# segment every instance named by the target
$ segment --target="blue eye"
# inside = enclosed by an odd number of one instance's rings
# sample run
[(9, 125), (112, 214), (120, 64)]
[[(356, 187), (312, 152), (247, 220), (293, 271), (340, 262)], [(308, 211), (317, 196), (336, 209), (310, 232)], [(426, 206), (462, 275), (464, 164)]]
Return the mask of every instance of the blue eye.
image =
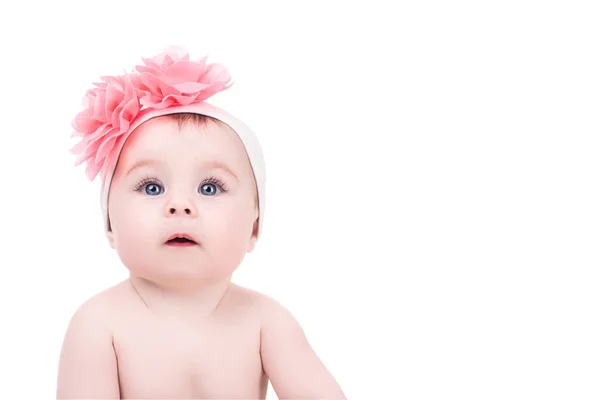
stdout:
[(219, 193), (223, 192), (227, 192), (229, 190), (225, 182), (215, 177), (209, 177), (208, 179), (204, 180), (201, 184), (199, 191), (202, 194), (206, 196), (214, 196)]
[(164, 188), (160, 184), (156, 178), (148, 177), (143, 179), (136, 184), (134, 188), (134, 191), (141, 192), (143, 188), (145, 194), (152, 196), (154, 196), (164, 193)]
[(164, 191), (162, 187), (159, 185), (155, 183), (151, 183), (145, 186), (145, 193), (149, 195), (154, 196), (160, 194)]
[(203, 184), (200, 189), (200, 191), (203, 195), (210, 196), (214, 196), (218, 191), (219, 190), (216, 185), (211, 183), (206, 183), (208, 184)]

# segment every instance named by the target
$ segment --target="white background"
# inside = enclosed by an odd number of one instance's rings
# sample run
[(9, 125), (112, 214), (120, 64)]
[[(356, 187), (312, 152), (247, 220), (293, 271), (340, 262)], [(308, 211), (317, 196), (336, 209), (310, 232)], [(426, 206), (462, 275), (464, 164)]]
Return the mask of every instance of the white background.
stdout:
[(85, 299), (127, 277), (126, 270), (104, 237), (99, 202), (99, 181), (87, 182), (83, 167), (73, 168), (71, 123), (86, 89), (102, 75), (117, 74), (172, 44), (185, 46), (196, 59), (207, 53), (210, 61), (224, 63), (237, 83), (212, 101), (240, 117), (258, 133), (265, 152), (268, 182), (264, 236), (233, 277), (237, 283), (274, 296), (297, 316), (316, 351), (351, 399), (596, 399), (600, 397), (599, 234), (600, 14), (589, 1), (435, 2), (209, 2), (156, 2), (3, 3), (0, 10), (1, 70), (1, 266), (0, 397), (8, 399), (53, 398), (60, 347), (69, 318)]

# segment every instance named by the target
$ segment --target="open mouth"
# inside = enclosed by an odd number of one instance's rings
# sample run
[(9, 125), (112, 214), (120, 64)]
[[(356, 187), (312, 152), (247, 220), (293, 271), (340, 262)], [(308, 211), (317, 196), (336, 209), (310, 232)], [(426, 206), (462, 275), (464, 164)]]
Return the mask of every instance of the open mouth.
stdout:
[(166, 242), (167, 245), (172, 246), (180, 247), (193, 246), (198, 244), (193, 240), (185, 237), (176, 237), (172, 239), (171, 239)]

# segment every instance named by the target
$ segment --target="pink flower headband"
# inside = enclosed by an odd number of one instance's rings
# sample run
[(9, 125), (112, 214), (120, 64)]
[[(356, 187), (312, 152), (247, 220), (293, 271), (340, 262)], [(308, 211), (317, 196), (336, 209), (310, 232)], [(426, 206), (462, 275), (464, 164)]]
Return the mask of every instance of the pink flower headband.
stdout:
[(81, 141), (69, 151), (77, 156), (75, 167), (86, 161), (86, 175), (91, 181), (100, 173), (102, 180), (101, 203), (106, 232), (110, 229), (107, 210), (110, 185), (122, 148), (129, 135), (142, 123), (152, 118), (169, 114), (185, 112), (201, 114), (215, 118), (227, 124), (238, 134), (246, 149), (255, 176), (259, 201), (259, 236), (263, 224), (265, 200), (265, 168), (261, 147), (256, 136), (249, 127), (232, 115), (206, 102), (209, 97), (230, 87), (231, 75), (221, 64), (206, 64), (206, 56), (198, 61), (190, 61), (188, 52), (180, 47), (172, 47), (151, 59), (142, 58), (145, 65), (137, 65), (134, 72), (118, 76), (101, 76), (102, 82), (94, 82), (95, 87), (87, 91), (83, 100), (84, 110), (78, 113), (71, 123), (74, 129), (72, 137), (82, 137)]

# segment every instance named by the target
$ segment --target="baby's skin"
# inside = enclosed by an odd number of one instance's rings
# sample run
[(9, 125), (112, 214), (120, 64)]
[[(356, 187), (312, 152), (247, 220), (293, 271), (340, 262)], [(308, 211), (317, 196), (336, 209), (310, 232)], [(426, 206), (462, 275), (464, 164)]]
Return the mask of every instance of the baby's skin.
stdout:
[(147, 282), (133, 277), (91, 298), (78, 310), (69, 327), (62, 353), (58, 398), (131, 399), (265, 399), (269, 378), (278, 397), (282, 399), (297, 399), (320, 398), (343, 399), (344, 395), (328, 371), (312, 349), (296, 320), (286, 309), (269, 297), (231, 283), (211, 289), (210, 298), (204, 298), (202, 311), (193, 312), (193, 306), (186, 310), (182, 305), (187, 299), (169, 295)]
[[(342, 390), (310, 345), (299, 323), (289, 311), (271, 297), (232, 283), (230, 279), (246, 253), (253, 250), (256, 240), (256, 193), (251, 181), (252, 173), (239, 138), (228, 127), (209, 122), (199, 131), (199, 125), (190, 123), (179, 126), (169, 118), (161, 117), (143, 123), (125, 145), (110, 192), (109, 209), (112, 227), (107, 238), (131, 274), (129, 278), (93, 296), (78, 308), (68, 326), (60, 356), (57, 391), (57, 399), (265, 399), (269, 380), (279, 399), (345, 399)], [(169, 240), (174, 235), (188, 236), (192, 242), (176, 243)]]

